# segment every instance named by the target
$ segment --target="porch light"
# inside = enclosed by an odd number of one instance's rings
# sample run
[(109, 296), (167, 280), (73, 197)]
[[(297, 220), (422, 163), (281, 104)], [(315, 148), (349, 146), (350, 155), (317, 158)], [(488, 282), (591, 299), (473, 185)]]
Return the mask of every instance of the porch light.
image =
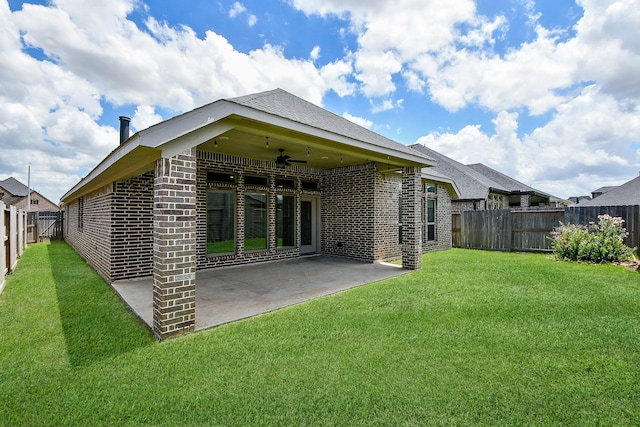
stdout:
[(217, 148), (218, 148), (218, 143), (217, 138), (214, 138), (214, 147)]
[(269, 138), (270, 137), (266, 136), (266, 148), (269, 148)]

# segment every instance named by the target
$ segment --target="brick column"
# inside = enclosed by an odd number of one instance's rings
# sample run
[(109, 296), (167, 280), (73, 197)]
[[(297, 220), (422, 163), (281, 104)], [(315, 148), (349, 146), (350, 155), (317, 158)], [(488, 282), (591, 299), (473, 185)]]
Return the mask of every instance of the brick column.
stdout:
[(417, 167), (404, 168), (402, 176), (402, 237), (403, 241), (402, 248), (402, 262), (403, 268), (415, 270), (421, 269), (422, 249), (421, 216), (421, 169)]
[(530, 195), (521, 195), (520, 198), (520, 207), (529, 207), (530, 205)]
[(162, 158), (156, 162), (154, 185), (154, 243), (153, 258), (154, 270), (153, 305), (153, 330), (156, 337), (160, 340), (194, 331), (195, 323), (196, 248), (196, 149), (194, 148), (168, 159)]

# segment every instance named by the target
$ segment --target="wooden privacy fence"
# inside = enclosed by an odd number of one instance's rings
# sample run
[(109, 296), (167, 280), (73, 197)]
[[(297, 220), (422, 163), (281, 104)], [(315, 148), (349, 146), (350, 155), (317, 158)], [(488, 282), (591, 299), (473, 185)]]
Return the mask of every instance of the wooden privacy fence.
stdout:
[(13, 206), (7, 206), (2, 202), (0, 202), (0, 293), (2, 292), (5, 282), (5, 276), (14, 269), (17, 263), (17, 259), (21, 256), (27, 243), (26, 235), (27, 223), (27, 219), (26, 212), (17, 209)]
[(28, 243), (40, 242), (47, 239), (51, 239), (58, 240), (63, 239), (63, 211), (39, 211), (35, 212), (28, 212), (27, 239)]
[(598, 221), (598, 215), (607, 214), (616, 217), (622, 217), (625, 221), (624, 225), (629, 235), (625, 240), (625, 244), (633, 248), (640, 246), (640, 206), (591, 206), (580, 207), (529, 209), (464, 211), (452, 214), (452, 243), (453, 247), (506, 251), (525, 251), (548, 252), (552, 251), (550, 238), (552, 229), (563, 223), (588, 225), (589, 223)]

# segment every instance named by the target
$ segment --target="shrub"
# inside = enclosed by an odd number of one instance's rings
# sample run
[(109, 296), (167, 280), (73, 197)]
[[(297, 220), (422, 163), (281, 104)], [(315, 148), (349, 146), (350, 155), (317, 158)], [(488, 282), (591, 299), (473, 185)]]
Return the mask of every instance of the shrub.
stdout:
[(615, 217), (606, 214), (598, 216), (598, 223), (591, 222), (589, 226), (570, 224), (563, 224), (552, 231), (552, 247), (556, 258), (564, 260), (581, 261), (589, 261), (599, 263), (624, 261), (630, 259), (632, 255), (631, 249), (624, 245), (623, 240), (628, 234), (623, 226), (624, 220), (619, 217)]

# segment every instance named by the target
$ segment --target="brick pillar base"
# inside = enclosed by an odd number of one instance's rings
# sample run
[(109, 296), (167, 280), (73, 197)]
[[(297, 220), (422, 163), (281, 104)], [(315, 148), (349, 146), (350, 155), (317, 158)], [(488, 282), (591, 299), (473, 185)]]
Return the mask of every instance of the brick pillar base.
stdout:
[(154, 276), (153, 299), (153, 330), (157, 339), (161, 340), (194, 331), (195, 323), (196, 248), (196, 150), (194, 148), (168, 159), (162, 158), (156, 162), (154, 185)]
[(403, 241), (402, 248), (402, 264), (403, 268), (414, 270), (421, 269), (422, 252), (421, 211), (421, 169), (417, 167), (410, 167), (403, 170), (402, 181), (402, 237)]

